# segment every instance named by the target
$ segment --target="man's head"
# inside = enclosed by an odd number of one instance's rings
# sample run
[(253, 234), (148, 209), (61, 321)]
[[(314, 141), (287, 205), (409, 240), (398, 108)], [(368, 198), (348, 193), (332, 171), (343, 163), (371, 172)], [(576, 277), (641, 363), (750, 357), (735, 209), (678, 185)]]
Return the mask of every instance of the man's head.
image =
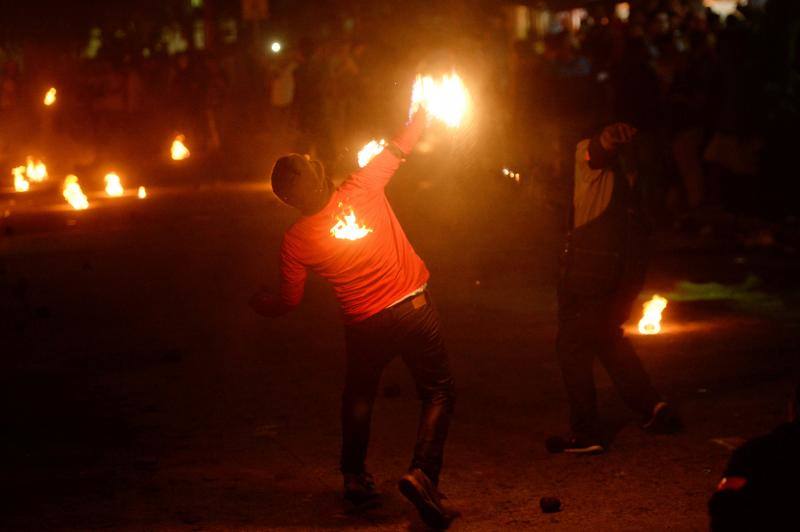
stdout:
[(297, 154), (288, 154), (278, 159), (272, 171), (272, 190), (285, 203), (298, 209), (304, 214), (308, 215), (316, 213), (323, 208), (330, 198), (333, 188), (332, 182), (326, 177), (324, 169), (321, 163), (306, 156)]

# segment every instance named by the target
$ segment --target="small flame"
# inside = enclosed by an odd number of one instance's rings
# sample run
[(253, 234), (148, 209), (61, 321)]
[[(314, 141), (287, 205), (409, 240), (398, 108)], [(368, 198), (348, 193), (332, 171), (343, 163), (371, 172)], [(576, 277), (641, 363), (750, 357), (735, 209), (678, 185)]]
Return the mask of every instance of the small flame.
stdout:
[(185, 143), (185, 136), (182, 134), (178, 134), (175, 138), (172, 143), (171, 148), (171, 158), (176, 161), (181, 160), (185, 160), (190, 156), (190, 152)]
[(147, 196), (147, 192), (145, 187), (143, 186), (139, 186), (138, 189), (137, 193), (137, 197), (140, 199), (145, 199)]
[(56, 99), (56, 94), (57, 92), (55, 86), (48, 89), (45, 95), (43, 102), (45, 106), (51, 106), (55, 103)]
[(65, 178), (63, 190), (63, 196), (72, 207), (77, 210), (86, 210), (89, 206), (88, 198), (83, 192), (78, 182), (78, 178), (74, 175), (69, 175)]
[(661, 325), (662, 313), (667, 306), (668, 300), (656, 294), (648, 301), (643, 306), (643, 315), (638, 324), (638, 329), (641, 335), (653, 335), (661, 332)]
[(420, 106), (426, 109), (431, 116), (441, 121), (450, 128), (455, 128), (461, 125), (468, 111), (470, 98), (469, 93), (457, 72), (453, 71), (437, 80), (430, 76), (424, 76), (418, 75), (412, 88), (412, 100), (410, 114), (414, 114)]
[(20, 166), (12, 169), (12, 173), (14, 177), (14, 188), (16, 192), (27, 192), (30, 188), (30, 182), (24, 177), (25, 168), (24, 166)]
[[(336, 218), (337, 222), (330, 230), (330, 234), (337, 239), (342, 239), (354, 241), (363, 238), (374, 230), (363, 225), (359, 225), (352, 207), (348, 211), (342, 210), (342, 214)], [(338, 207), (342, 208), (341, 202)]]
[(106, 194), (111, 197), (118, 197), (124, 195), (124, 190), (121, 184), (119, 175), (114, 172), (109, 172), (104, 178), (106, 183), (105, 190)]
[(26, 159), (26, 178), (33, 182), (40, 183), (47, 179), (48, 175), (46, 165), (40, 160), (35, 161), (30, 155)]
[(364, 168), (372, 159), (381, 153), (386, 145), (386, 141), (383, 139), (377, 141), (373, 139), (360, 150), (357, 155), (359, 168)]

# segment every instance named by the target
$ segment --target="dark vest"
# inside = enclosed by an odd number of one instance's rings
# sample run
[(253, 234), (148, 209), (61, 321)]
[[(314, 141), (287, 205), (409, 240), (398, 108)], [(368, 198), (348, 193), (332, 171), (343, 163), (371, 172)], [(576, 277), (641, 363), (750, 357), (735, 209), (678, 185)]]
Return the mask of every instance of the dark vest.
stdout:
[(562, 266), (562, 288), (577, 295), (596, 296), (637, 293), (643, 285), (647, 262), (649, 229), (641, 210), (637, 192), (630, 186), (619, 166), (615, 165), (612, 169), (614, 180), (612, 195), (606, 208), (600, 215), (581, 226), (573, 229), (568, 236)]

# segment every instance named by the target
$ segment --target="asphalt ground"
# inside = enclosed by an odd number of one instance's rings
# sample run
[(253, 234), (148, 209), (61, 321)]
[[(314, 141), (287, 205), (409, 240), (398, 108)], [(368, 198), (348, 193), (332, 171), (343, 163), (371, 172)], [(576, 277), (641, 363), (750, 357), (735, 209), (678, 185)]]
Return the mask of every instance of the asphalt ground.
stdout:
[[(96, 198), (88, 212), (72, 212), (53, 196), (8, 202), (0, 226), (0, 384), (2, 529), (225, 530), (316, 529), (420, 530), (424, 527), (394, 486), (410, 460), (419, 408), (411, 379), (399, 360), (387, 368), (375, 412), (369, 466), (384, 494), (382, 506), (358, 512), (340, 499), (338, 408), (343, 378), (343, 333), (332, 291), (312, 276), (303, 305), (291, 315), (271, 321), (254, 314), (245, 303), (259, 284), (276, 282), (279, 239), (295, 214), (275, 201), (266, 185), (206, 181), (201, 186), (177, 183), (153, 187), (147, 200)], [(797, 377), (797, 258), (776, 251), (706, 245), (685, 247), (661, 235), (645, 293), (679, 294), (666, 310), (664, 334), (632, 337), (657, 387), (678, 407), (688, 429), (677, 436), (652, 436), (641, 432), (600, 369), (597, 374), (601, 408), (611, 441), (610, 452), (594, 458), (547, 454), (543, 442), (548, 435), (566, 430), (567, 406), (554, 351), (558, 212), (535, 187), (519, 188), (495, 176), (463, 181), (414, 163), (397, 174), (388, 194), (414, 246), (432, 271), (430, 289), (440, 308), (459, 393), (440, 487), (463, 514), (453, 530), (706, 530), (706, 503), (734, 446), (781, 423), (788, 395)], [(545, 515), (538, 506), (542, 496), (558, 496), (564, 509)], [(697, 285), (679, 285), (682, 281), (723, 283), (728, 292)], [(745, 287), (748, 274), (761, 280)]]

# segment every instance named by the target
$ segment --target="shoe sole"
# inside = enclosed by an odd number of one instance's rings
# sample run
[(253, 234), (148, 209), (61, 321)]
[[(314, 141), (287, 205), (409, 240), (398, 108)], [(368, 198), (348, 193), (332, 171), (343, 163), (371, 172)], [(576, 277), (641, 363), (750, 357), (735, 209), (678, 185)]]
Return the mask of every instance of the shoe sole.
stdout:
[(414, 480), (407, 478), (402, 478), (398, 483), (399, 490), (416, 508), (423, 521), (429, 526), (439, 529), (445, 529), (449, 527), (451, 520), (445, 515), (435, 508), (434, 504), (427, 495), (425, 489)]
[(584, 447), (576, 448), (567, 448), (563, 450), (564, 453), (577, 454), (600, 454), (605, 451), (604, 447), (598, 444), (595, 444)]

